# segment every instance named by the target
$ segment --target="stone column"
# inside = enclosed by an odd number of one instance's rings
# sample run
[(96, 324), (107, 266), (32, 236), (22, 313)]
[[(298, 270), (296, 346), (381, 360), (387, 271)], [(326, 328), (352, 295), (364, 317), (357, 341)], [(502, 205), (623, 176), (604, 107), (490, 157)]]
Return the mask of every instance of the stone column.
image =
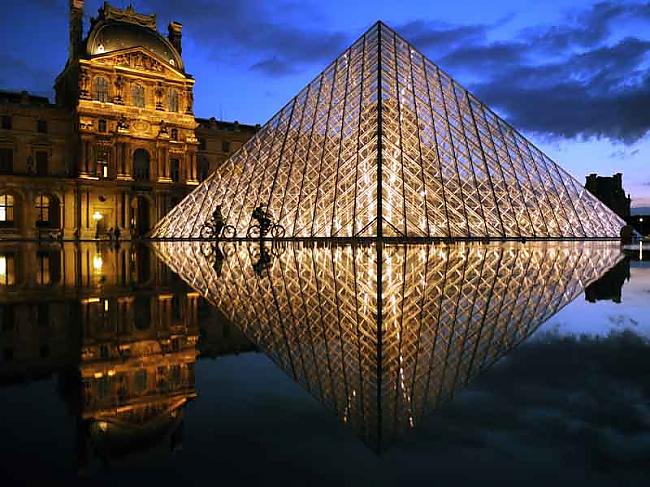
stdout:
[(81, 147), (79, 163), (79, 174), (88, 174), (87, 159), (87, 142), (83, 137), (81, 140)]

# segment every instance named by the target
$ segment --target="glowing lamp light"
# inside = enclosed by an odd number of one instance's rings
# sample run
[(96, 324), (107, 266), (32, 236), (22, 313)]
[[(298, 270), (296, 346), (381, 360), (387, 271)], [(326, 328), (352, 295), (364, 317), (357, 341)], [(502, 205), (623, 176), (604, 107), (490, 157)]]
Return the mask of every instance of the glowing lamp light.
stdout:
[(93, 270), (98, 273), (101, 272), (103, 265), (103, 260), (100, 254), (95, 254), (95, 255), (92, 262)]
[(7, 261), (5, 256), (0, 256), (0, 281), (2, 281), (6, 280), (7, 274)]
[(99, 211), (95, 211), (92, 216), (93, 220), (97, 223), (99, 221), (103, 218), (103, 216)]

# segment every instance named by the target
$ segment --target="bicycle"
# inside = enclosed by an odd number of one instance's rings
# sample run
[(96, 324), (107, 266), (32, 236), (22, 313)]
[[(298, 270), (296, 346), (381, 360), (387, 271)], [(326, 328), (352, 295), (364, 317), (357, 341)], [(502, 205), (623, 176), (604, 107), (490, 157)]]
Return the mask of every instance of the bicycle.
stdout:
[(265, 237), (269, 232), (274, 239), (279, 239), (284, 237), (286, 233), (285, 229), (282, 225), (278, 224), (270, 224), (264, 229), (262, 225), (254, 224), (248, 228), (247, 233), (247, 237), (256, 239)]
[(227, 224), (225, 225), (216, 222), (213, 217), (203, 224), (200, 230), (200, 238), (204, 240), (216, 240), (220, 238), (231, 239), (236, 236), (236, 228), (232, 225)]

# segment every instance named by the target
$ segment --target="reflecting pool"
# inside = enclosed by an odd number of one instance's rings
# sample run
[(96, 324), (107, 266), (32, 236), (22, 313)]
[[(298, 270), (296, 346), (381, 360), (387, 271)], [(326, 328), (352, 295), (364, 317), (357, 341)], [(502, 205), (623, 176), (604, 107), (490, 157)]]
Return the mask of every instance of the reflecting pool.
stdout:
[(210, 481), (300, 484), (382, 484), (411, 479), (460, 483), (563, 478), (574, 483), (638, 482), (644, 478), (650, 458), (649, 386), (650, 358), (650, 265), (635, 253), (624, 254), (618, 245), (606, 242), (380, 245), (161, 242), (146, 245), (0, 243), (0, 468), (10, 482), (168, 483)]

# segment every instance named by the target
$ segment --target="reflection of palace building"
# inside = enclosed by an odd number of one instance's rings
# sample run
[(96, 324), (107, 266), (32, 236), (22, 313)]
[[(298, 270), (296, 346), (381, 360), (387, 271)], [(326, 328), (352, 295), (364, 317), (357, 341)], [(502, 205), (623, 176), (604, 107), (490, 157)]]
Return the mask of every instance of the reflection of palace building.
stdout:
[[(89, 463), (94, 452), (104, 458), (119, 456), (131, 450), (162, 443), (175, 445), (179, 443), (184, 405), (196, 396), (194, 370), (199, 348), (214, 351), (210, 356), (221, 355), (253, 349), (250, 344), (237, 329), (228, 324), (163, 264), (154, 258), (146, 246), (123, 245), (118, 248), (92, 243), (56, 245), (20, 244), (0, 243), (0, 385), (48, 377), (57, 372), (62, 391), (79, 426), (78, 447), (81, 463)], [(203, 331), (203, 344), (199, 347), (199, 322)]]
[(625, 282), (630, 280), (630, 260), (627, 258), (622, 260), (615, 266), (597, 280), (585, 288), (585, 299), (590, 302), (594, 303), (598, 301), (607, 301), (611, 300), (615, 303), (621, 303), (622, 299), (622, 290)]
[(70, 42), (68, 63), (55, 81), (56, 106), (44, 98), (22, 93), (0, 93), (0, 237), (33, 238), (43, 234), (85, 239), (105, 236), (109, 230), (119, 228), (121, 238), (144, 234), (175, 204), (254, 133), (257, 127), (195, 118), (193, 112), (193, 88), (195, 80), (186, 72), (182, 56), (182, 25), (176, 22), (170, 23), (167, 38), (158, 33), (155, 15), (142, 15), (129, 8), (120, 10), (105, 3), (91, 23), (88, 35), (83, 35), (83, 0), (70, 0)]

